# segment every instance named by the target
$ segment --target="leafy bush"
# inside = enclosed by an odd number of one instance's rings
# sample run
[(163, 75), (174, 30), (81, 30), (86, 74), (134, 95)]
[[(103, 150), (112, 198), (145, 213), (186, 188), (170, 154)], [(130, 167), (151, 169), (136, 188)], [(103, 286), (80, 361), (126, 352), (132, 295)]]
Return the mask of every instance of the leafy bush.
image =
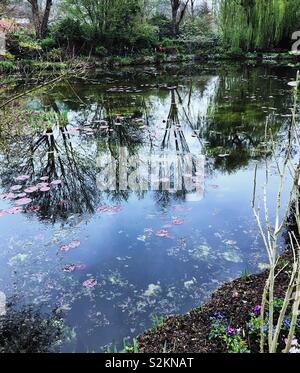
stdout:
[(81, 25), (79, 21), (70, 18), (66, 18), (59, 22), (57, 22), (51, 31), (51, 37), (55, 40), (56, 44), (57, 44), (66, 48), (72, 49), (74, 48), (79, 49), (82, 45), (84, 43), (85, 31)]
[(244, 53), (242, 49), (238, 47), (234, 47), (230, 48), (226, 53), (226, 56), (230, 58), (237, 58), (235, 59), (242, 58), (244, 55)]
[(60, 48), (53, 48), (55, 49), (51, 49), (47, 54), (47, 60), (51, 61), (52, 62), (58, 62), (62, 61), (64, 53), (62, 49)]
[(106, 48), (102, 46), (97, 46), (95, 49), (95, 54), (100, 57), (104, 57), (108, 55), (108, 52)]
[(134, 31), (132, 36), (131, 37), (130, 44), (139, 50), (146, 48), (150, 48), (157, 44), (159, 40), (159, 31), (158, 27), (150, 25), (151, 24), (145, 23), (137, 23), (134, 28)]
[(0, 61), (0, 73), (6, 73), (14, 71), (16, 68), (16, 66), (14, 62), (8, 61)]
[(161, 42), (164, 38), (170, 38), (173, 34), (173, 28), (171, 20), (163, 14), (158, 14), (156, 15), (150, 19), (150, 24), (158, 29), (158, 38)]
[(9, 52), (6, 52), (0, 55), (1, 57), (1, 59), (5, 60), (9, 60), (11, 61), (15, 59), (15, 56)]
[(47, 50), (48, 50), (55, 47), (56, 45), (55, 39), (54, 39), (50, 37), (46, 38), (45, 38), (40, 41), (40, 45), (42, 49)]
[(40, 56), (42, 51), (42, 48), (39, 42), (35, 38), (34, 34), (26, 30), (26, 31), (12, 33), (8, 35), (7, 40), (7, 48), (10, 53), (19, 58), (36, 58)]
[(238, 330), (232, 327), (225, 317), (221, 314), (217, 314), (211, 318), (211, 324), (210, 339), (214, 339), (218, 340), (225, 345), (228, 352), (231, 353), (250, 353), (249, 349), (242, 330)]

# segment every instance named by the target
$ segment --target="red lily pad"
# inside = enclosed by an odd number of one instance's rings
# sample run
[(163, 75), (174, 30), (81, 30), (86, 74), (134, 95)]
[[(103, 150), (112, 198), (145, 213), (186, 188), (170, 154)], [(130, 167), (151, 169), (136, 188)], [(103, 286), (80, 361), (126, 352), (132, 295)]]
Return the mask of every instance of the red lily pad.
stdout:
[(66, 265), (63, 270), (64, 272), (71, 273), (75, 271), (76, 270), (76, 266), (74, 265)]
[(23, 191), (29, 194), (34, 193), (38, 191), (38, 187), (32, 186), (31, 186), (27, 188)]
[(69, 244), (63, 245), (60, 247), (60, 251), (67, 252), (80, 246), (81, 242), (77, 240), (70, 242)]
[(28, 207), (27, 211), (32, 213), (36, 213), (36, 212), (40, 211), (41, 207), (42, 206), (37, 205), (33, 205), (29, 207)]
[(161, 237), (168, 237), (169, 235), (169, 231), (165, 229), (160, 229), (162, 230), (158, 230), (156, 233), (156, 236)]
[(18, 191), (22, 189), (24, 187), (21, 185), (14, 185), (9, 189), (12, 191)]
[(16, 181), (25, 181), (29, 179), (31, 177), (27, 175), (21, 175), (15, 178)]
[(83, 286), (86, 288), (90, 288), (90, 289), (95, 287), (97, 284), (97, 280), (92, 278), (92, 279), (87, 280), (83, 282)]
[(22, 198), (18, 200), (14, 203), (18, 206), (23, 206), (28, 204), (32, 202), (32, 199), (28, 198)]
[(42, 192), (46, 192), (50, 191), (51, 188), (47, 186), (48, 187), (44, 187), (40, 188), (41, 193)]
[(9, 214), (16, 214), (22, 212), (22, 208), (20, 207), (13, 207), (5, 211)]
[(19, 193), (18, 195), (17, 193), (17, 198), (23, 198), (27, 196), (27, 194), (25, 193)]
[(176, 218), (178, 219), (174, 219), (172, 223), (174, 224), (172, 225), (180, 225), (184, 224), (184, 220), (180, 219)]

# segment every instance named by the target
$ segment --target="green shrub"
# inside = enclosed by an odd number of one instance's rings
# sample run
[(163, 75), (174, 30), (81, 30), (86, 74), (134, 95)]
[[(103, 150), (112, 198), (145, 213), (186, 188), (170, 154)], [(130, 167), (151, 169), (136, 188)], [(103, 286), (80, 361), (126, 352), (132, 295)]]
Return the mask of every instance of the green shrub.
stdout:
[(47, 50), (54, 48), (56, 45), (56, 43), (54, 39), (50, 37), (46, 38), (45, 38), (40, 41), (40, 45), (42, 49)]
[(40, 57), (43, 50), (39, 42), (31, 32), (27, 31), (11, 33), (7, 36), (7, 50), (14, 55), (19, 58), (35, 58)]
[(15, 59), (15, 56), (9, 52), (4, 52), (6, 53), (1, 54), (1, 56), (3, 60), (7, 60), (11, 61)]
[(95, 54), (100, 57), (104, 57), (108, 55), (108, 52), (106, 48), (102, 46), (97, 46), (95, 49)]
[(16, 70), (16, 66), (14, 62), (8, 61), (0, 61), (0, 73), (6, 73), (11, 72), (15, 70)]
[(244, 57), (244, 53), (242, 49), (238, 47), (234, 47), (230, 48), (226, 53), (226, 56), (229, 58), (240, 58)]
[(58, 62), (62, 61), (64, 53), (62, 49), (60, 48), (53, 48), (55, 49), (51, 49), (47, 54), (47, 60), (51, 62)]
[(79, 21), (69, 18), (67, 18), (55, 24), (51, 31), (51, 36), (55, 41), (59, 45), (72, 49), (75, 47), (80, 48), (84, 42), (85, 33)]

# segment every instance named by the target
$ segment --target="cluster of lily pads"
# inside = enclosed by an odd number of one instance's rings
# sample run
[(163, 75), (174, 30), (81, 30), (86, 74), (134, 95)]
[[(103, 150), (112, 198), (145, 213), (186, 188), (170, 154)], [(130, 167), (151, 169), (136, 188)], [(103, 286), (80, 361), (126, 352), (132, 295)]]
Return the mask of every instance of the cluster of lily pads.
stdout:
[[(9, 201), (14, 203), (14, 207), (4, 210), (0, 210), (0, 217), (9, 214), (14, 214), (18, 213), (22, 211), (24, 206), (31, 204), (34, 200), (30, 197), (37, 193), (46, 193), (50, 191), (52, 187), (56, 187), (62, 184), (62, 180), (58, 179), (50, 181), (48, 176), (42, 176), (37, 184), (33, 185), (27, 185), (27, 181), (31, 178), (27, 175), (21, 175), (15, 178), (15, 180), (18, 184), (15, 184), (11, 186), (8, 192), (0, 195), (0, 199), (3, 200)], [(32, 205), (26, 209), (29, 212), (36, 212), (40, 210), (40, 206), (36, 205)]]

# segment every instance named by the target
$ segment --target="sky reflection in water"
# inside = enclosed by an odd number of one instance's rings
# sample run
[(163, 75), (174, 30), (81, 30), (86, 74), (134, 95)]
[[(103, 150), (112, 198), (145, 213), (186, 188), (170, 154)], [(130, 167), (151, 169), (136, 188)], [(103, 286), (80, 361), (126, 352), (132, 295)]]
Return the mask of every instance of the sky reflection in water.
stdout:
[[(42, 182), (41, 177), (48, 176), (46, 183), (61, 179), (61, 185), (52, 185), (49, 192), (30, 193), (31, 203), (21, 208), (22, 212), (13, 214), (0, 214), (0, 288), (8, 297), (17, 296), (17, 304), (31, 304), (47, 312), (54, 310), (63, 313), (71, 340), (62, 344), (62, 351), (97, 351), (114, 340), (135, 336), (151, 325), (151, 314), (161, 315), (185, 312), (201, 303), (223, 282), (241, 275), (243, 271), (254, 272), (263, 268), (266, 258), (258, 233), (251, 208), (254, 168), (259, 162), (258, 183), (262, 185), (264, 178), (264, 144), (265, 122), (269, 121), (280, 153), (280, 146), (286, 134), (291, 95), (287, 82), (293, 77), (293, 70), (273, 67), (244, 67), (234, 66), (217, 69), (201, 66), (181, 69), (168, 66), (160, 70), (128, 69), (116, 75), (100, 75), (85, 82), (72, 81), (72, 88), (63, 84), (24, 101), (20, 104), (45, 115), (50, 122), (59, 121), (60, 125), (54, 125), (46, 131), (38, 129), (31, 135), (24, 135), (19, 138), (2, 135), (0, 152), (1, 162), (2, 193), (7, 193), (14, 184), (32, 186)], [(151, 154), (171, 153), (205, 155), (205, 181), (203, 197), (199, 202), (188, 202), (185, 191), (120, 191), (100, 192), (96, 186), (97, 157), (118, 156), (120, 147), (126, 148), (129, 154), (143, 159)], [(270, 202), (276, 193), (276, 171), (271, 165)], [(0, 211), (6, 211), (14, 205), (13, 201), (1, 198)], [(29, 175), (28, 181), (16, 182), (14, 178), (21, 175)], [(123, 117), (120, 125), (116, 125), (116, 117)]]

